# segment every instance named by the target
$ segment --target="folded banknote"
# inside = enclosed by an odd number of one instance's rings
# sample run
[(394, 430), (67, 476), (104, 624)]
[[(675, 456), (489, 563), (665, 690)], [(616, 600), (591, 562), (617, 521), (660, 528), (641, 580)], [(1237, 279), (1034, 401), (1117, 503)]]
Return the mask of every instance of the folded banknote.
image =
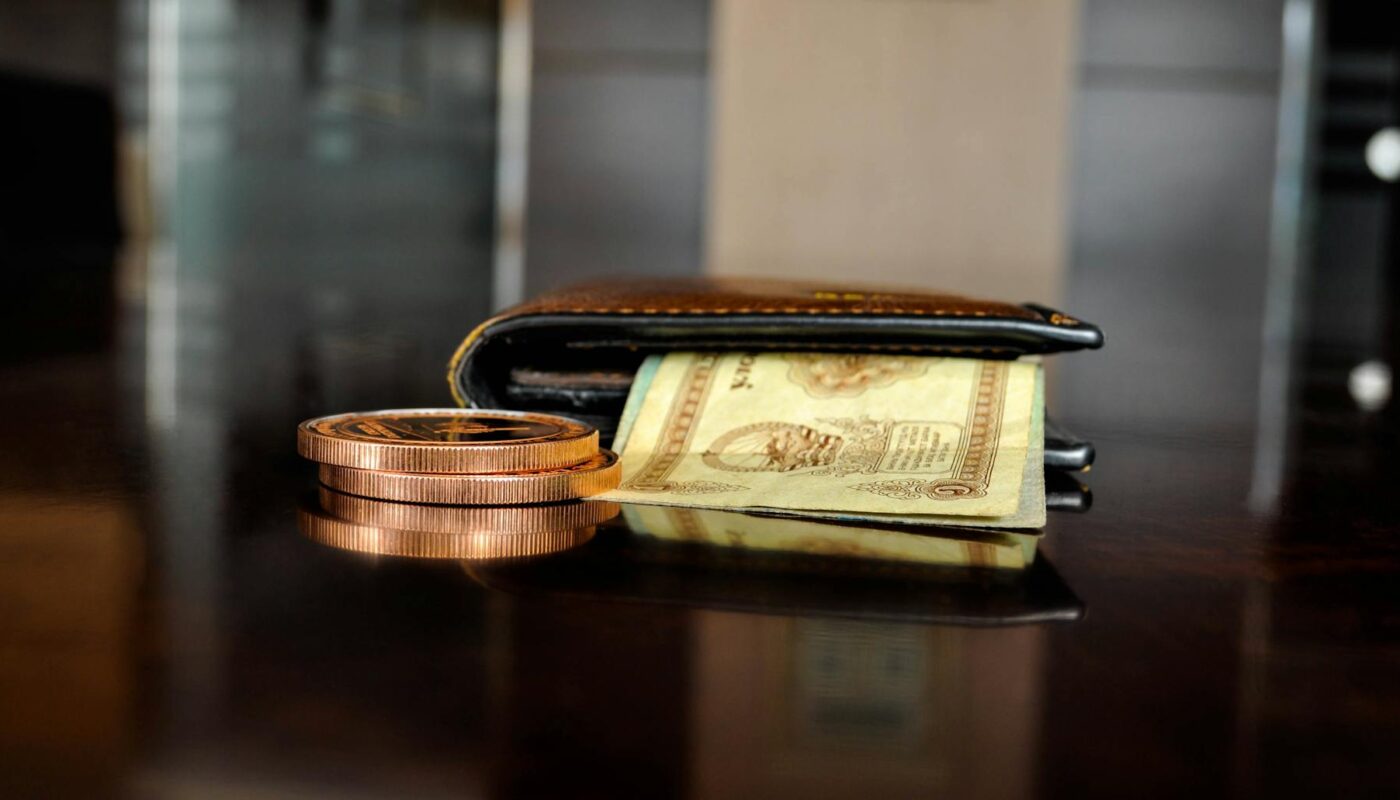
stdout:
[(621, 486), (603, 497), (623, 502), (753, 511), (837, 520), (1036, 529), (1044, 524), (1043, 425), (1043, 377), (1038, 362), (863, 354), (679, 352), (650, 357), (636, 375), (614, 444), (624, 464)]

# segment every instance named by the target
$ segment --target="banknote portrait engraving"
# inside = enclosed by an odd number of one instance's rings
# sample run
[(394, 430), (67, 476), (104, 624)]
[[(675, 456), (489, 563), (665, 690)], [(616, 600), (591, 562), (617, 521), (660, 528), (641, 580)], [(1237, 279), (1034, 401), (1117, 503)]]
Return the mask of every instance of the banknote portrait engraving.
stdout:
[[(950, 473), (963, 444), (960, 425), (932, 421), (878, 420), (862, 418), (821, 419), (812, 425), (773, 421), (760, 422), (734, 428), (719, 436), (701, 456), (708, 467), (731, 472), (768, 472), (785, 473), (801, 470), (813, 470), (812, 475), (840, 477), (856, 473), (899, 472), (929, 474)], [(833, 430), (823, 430), (814, 425), (821, 425)]]
[(702, 456), (705, 463), (714, 468), (732, 472), (784, 472), (832, 464), (845, 442), (840, 436), (826, 434), (809, 426), (783, 422), (759, 422), (730, 430), (719, 437)]

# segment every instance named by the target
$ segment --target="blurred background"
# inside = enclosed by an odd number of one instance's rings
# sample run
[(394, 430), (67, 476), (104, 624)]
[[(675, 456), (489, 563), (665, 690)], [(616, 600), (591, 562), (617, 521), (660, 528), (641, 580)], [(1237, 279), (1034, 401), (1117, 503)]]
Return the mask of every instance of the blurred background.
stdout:
[[(1242, 547), (1268, 540), (1279, 511), (1337, 498), (1294, 491), (1314, 477), (1391, 471), (1390, 369), (1400, 343), (1400, 30), (1389, 4), (1280, 0), (108, 0), (4, 0), (0, 15), (0, 251), (11, 299), (0, 317), (0, 387), (10, 444), (0, 449), (0, 522), (12, 560), (0, 559), (0, 597), (7, 605), (1, 707), (25, 724), (0, 726), (13, 787), (120, 784), (178, 796), (216, 779), (256, 794), (274, 786), (390, 786), (412, 773), (424, 794), (479, 782), (486, 722), (463, 734), (446, 717), (493, 719), (480, 692), (442, 696), (343, 666), (354, 638), (407, 648), (400, 669), (434, 671), (499, 632), (486, 599), (456, 592), (462, 575), (384, 566), (372, 580), (400, 603), (345, 620), (333, 612), (368, 578), (348, 564), (296, 565), (284, 507), (246, 502), (283, 491), (294, 421), (353, 408), (447, 405), (446, 360), (465, 333), (494, 310), (571, 281), (614, 275), (761, 275), (892, 283), (1055, 306), (1105, 328), (1105, 350), (1052, 360), (1050, 412), (1091, 439), (1151, 456), (1105, 481), (1161, 484), (1144, 511), (1253, 512)], [(331, 743), (293, 765), (266, 744), (269, 734)], [(264, 685), (299, 686), (301, 706), (274, 704)], [(389, 749), (398, 773), (353, 758)], [(310, 668), (336, 663), (335, 692)], [(451, 747), (422, 734), (437, 725), (457, 736)], [(418, 630), (395, 628), (396, 615), (417, 614)], [(1330, 455), (1298, 464), (1300, 447)]]
[[(361, 405), (334, 386), (296, 386), (296, 359), (316, 360), (320, 382), (357, 370), (412, 376), (413, 402), (442, 402), (437, 372), (459, 336), (491, 311), (570, 281), (613, 275), (753, 274), (896, 283), (1061, 306), (1107, 329), (1111, 347), (1057, 367), (1051, 399), (1060, 417), (1096, 425), (1258, 441), (1249, 490), (1265, 508), (1278, 494), (1291, 426), (1286, 406), (1296, 390), (1342, 393), (1358, 364), (1365, 410), (1385, 404), (1394, 322), (1397, 53), (1389, 9), (1276, 0), (1230, 2), (847, 0), (710, 1), (240, 0), (74, 0), (60, 4), (13, 0), (0, 13), (6, 192), (0, 233), (27, 301), (5, 318), (10, 335), (43, 329), (52, 348), (116, 342), (144, 366), (143, 416), (158, 424), (192, 402), (238, 403), (229, 387), (258, 382), (260, 403), (320, 391), (329, 407)], [(260, 312), (206, 337), (200, 323), (252, 303)], [(262, 354), (240, 375), (218, 360), (230, 347)], [(106, 285), (72, 277), (92, 270), (111, 275)]]

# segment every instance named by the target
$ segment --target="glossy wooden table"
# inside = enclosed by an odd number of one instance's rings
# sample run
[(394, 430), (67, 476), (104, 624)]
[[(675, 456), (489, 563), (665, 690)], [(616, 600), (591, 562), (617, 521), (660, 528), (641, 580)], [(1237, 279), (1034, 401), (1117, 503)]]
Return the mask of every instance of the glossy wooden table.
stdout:
[[(295, 511), (314, 486), (312, 469), (293, 454), (293, 425), (305, 416), (347, 409), (442, 404), (444, 357), (481, 310), (478, 298), (360, 291), (341, 293), (184, 280), (177, 294), (113, 301), (101, 272), (44, 281), (40, 300), (7, 330), (0, 395), (0, 796), (281, 797), (1009, 797), (1398, 796), (1400, 781), (1400, 521), (1394, 497), (1394, 427), (1339, 407), (1308, 409), (1292, 458), (1278, 506), (1249, 511), (1253, 432), (1202, 425), (1167, 437), (1057, 411), (1098, 446), (1091, 512), (1052, 515), (1041, 551), (1088, 611), (1079, 621), (976, 628), (809, 608), (724, 608), (683, 581), (652, 581), (666, 603), (621, 594), (511, 590), (453, 564), (361, 555), (319, 546), (297, 533)], [(1101, 376), (1105, 392), (1124, 376)]]

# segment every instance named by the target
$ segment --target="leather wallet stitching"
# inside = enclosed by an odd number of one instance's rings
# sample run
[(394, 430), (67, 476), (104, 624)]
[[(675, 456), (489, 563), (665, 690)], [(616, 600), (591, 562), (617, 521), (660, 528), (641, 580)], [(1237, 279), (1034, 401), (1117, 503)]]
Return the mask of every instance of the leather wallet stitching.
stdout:
[(987, 317), (988, 311), (964, 311), (941, 309), (897, 308), (817, 308), (802, 306), (779, 307), (687, 308), (673, 307), (663, 308), (641, 307), (573, 307), (556, 309), (551, 313), (602, 314), (620, 315), (637, 314), (647, 315), (664, 314), (713, 315), (740, 314), (792, 314), (827, 315), (860, 314), (926, 316), (964, 316)]
[[(1009, 347), (989, 346), (930, 344), (861, 344), (861, 350), (889, 350), (922, 352), (991, 353), (1005, 353), (1020, 354), (1021, 350)], [(730, 349), (743, 350), (758, 350), (767, 351), (789, 349), (796, 351), (811, 350), (850, 350), (847, 344), (833, 343), (776, 340), (759, 345), (752, 343), (737, 343)], [(602, 341), (595, 343), (577, 343), (571, 346), (583, 349), (598, 347), (615, 347), (628, 346), (621, 342)]]

